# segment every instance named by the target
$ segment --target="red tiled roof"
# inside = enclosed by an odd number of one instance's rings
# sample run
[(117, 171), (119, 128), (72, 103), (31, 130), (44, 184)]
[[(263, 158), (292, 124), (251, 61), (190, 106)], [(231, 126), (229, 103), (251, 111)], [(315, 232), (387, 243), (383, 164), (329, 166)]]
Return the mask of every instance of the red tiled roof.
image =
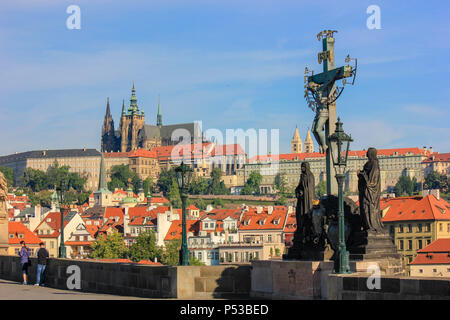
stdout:
[[(39, 235), (40, 238), (53, 238), (59, 236), (61, 227), (61, 213), (59, 212), (49, 212), (36, 228), (34, 231), (35, 232), (45, 223), (51, 228), (55, 231), (51, 234)], [(68, 220), (64, 220), (64, 228), (69, 222)], [(70, 212), (65, 212), (64, 216), (65, 216)]]
[(151, 204), (156, 203), (169, 203), (169, 200), (164, 197), (151, 197), (150, 200), (151, 198), (150, 202)]
[(443, 252), (450, 253), (450, 238), (441, 238), (434, 241), (425, 247), (417, 251), (419, 253), (441, 253)]
[(119, 219), (123, 220), (124, 214), (124, 208), (111, 207), (107, 207), (105, 210), (104, 218), (108, 218), (106, 219), (112, 218), (119, 217)]
[(267, 155), (260, 155), (252, 157), (248, 162), (251, 163), (258, 162), (266, 162), (270, 160), (275, 161), (285, 161), (290, 160), (288, 161), (297, 160), (304, 160), (310, 158), (320, 158), (325, 157), (325, 154), (317, 153), (287, 153), (289, 154)]
[(382, 221), (384, 222), (403, 221), (426, 220), (450, 220), (450, 204), (441, 198), (438, 201), (432, 194), (425, 197), (409, 197), (389, 198), (381, 199), (381, 208), (386, 208), (390, 206)]
[(442, 238), (436, 240), (422, 249), (417, 251), (418, 254), (411, 264), (414, 265), (425, 265), (432, 264), (430, 265), (439, 264), (450, 264), (450, 238)]
[(433, 153), (432, 155), (423, 161), (423, 163), (440, 162), (450, 162), (450, 153), (443, 153), (439, 154), (437, 153)]
[(137, 263), (139, 264), (148, 265), (164, 265), (159, 262), (155, 262), (148, 260), (141, 260)]
[(157, 157), (157, 153), (153, 150), (138, 149), (129, 153), (129, 158), (140, 157), (155, 158)]
[[(165, 240), (168, 240), (181, 239), (182, 229), (182, 220), (175, 220), (173, 221), (172, 221), (171, 225), (165, 237)], [(195, 234), (197, 234), (199, 230), (199, 220), (186, 220), (186, 228), (187, 232), (192, 232)]]
[[(8, 234), (12, 234), (14, 235), (13, 239), (8, 236), (8, 244), (11, 245), (16, 244), (20, 244), (20, 241), (25, 241), (26, 244), (34, 244), (38, 245), (41, 241), (39, 237), (29, 230), (25, 225), (20, 222), (15, 222), (9, 221), (8, 224)], [(23, 234), (23, 238), (19, 238), (19, 234)]]
[[(310, 158), (316, 158), (325, 157), (325, 154), (315, 153), (287, 153), (289, 154), (269, 155), (263, 155), (255, 156), (249, 159), (249, 163), (253, 163), (258, 161), (263, 162), (270, 160), (274, 161), (299, 160), (304, 160)], [(408, 153), (414, 154), (427, 155), (429, 154), (425, 150), (418, 148), (399, 148), (395, 149), (377, 149), (377, 156), (381, 157), (386, 156), (393, 156), (396, 151), (398, 155), (404, 155)], [(348, 157), (366, 157), (367, 150), (359, 150), (357, 151), (349, 151)]]
[(186, 209), (191, 210), (199, 210), (194, 204), (190, 204)]
[(257, 207), (250, 207), (249, 211), (245, 212), (242, 218), (241, 224), (239, 228), (241, 230), (271, 230), (275, 229), (283, 230), (285, 220), (287, 216), (287, 208), (284, 206), (274, 206), (272, 214), (268, 214), (268, 208), (263, 208), (262, 213), (257, 213)]
[(74, 246), (81, 245), (91, 245), (92, 243), (92, 241), (65, 241), (65, 245), (71, 245), (69, 246), (76, 245)]
[(284, 231), (286, 233), (293, 233), (296, 231), (297, 225), (296, 227), (297, 222), (295, 212), (290, 214), (289, 214), (287, 219), (286, 224)]

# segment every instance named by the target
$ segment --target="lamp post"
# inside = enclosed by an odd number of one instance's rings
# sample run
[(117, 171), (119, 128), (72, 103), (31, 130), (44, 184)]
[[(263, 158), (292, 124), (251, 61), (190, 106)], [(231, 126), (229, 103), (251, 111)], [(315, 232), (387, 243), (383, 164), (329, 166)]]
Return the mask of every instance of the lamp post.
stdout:
[(175, 170), (177, 178), (177, 182), (179, 189), (182, 202), (182, 241), (180, 253), (180, 265), (190, 265), (190, 255), (188, 249), (187, 241), (186, 220), (186, 201), (188, 196), (188, 192), (192, 177), (193, 170), (182, 162)]
[(66, 192), (68, 188), (68, 181), (67, 177), (63, 177), (56, 188), (61, 216), (61, 222), (60, 243), (58, 258), (66, 258), (66, 248), (64, 242), (64, 212), (65, 208), (63, 208), (64, 203), (65, 205), (66, 199)]
[[(350, 273), (349, 260), (349, 253), (346, 248), (345, 239), (344, 203), (343, 194), (343, 186), (345, 178), (345, 172), (347, 164), (348, 154), (350, 142), (353, 141), (351, 137), (344, 132), (343, 128), (343, 124), (338, 117), (335, 132), (329, 136), (329, 141), (336, 142), (337, 148), (337, 155), (333, 155), (333, 164), (335, 168), (336, 174), (335, 176), (338, 184), (338, 200), (339, 204), (338, 215), (339, 245), (339, 254), (338, 258), (339, 264), (334, 272), (342, 274), (346, 273)], [(342, 154), (342, 143), (347, 142), (345, 153), (345, 158)]]

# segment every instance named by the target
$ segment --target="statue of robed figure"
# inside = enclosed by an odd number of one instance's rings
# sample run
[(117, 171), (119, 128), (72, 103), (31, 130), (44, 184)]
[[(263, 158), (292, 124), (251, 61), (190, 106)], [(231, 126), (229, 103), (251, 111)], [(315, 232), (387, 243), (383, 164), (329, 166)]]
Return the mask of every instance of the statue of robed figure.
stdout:
[(311, 216), (315, 191), (315, 185), (314, 176), (310, 169), (310, 166), (308, 162), (303, 162), (301, 166), (301, 173), (298, 186), (296, 187), (295, 192), (297, 200), (296, 213), (297, 229), (297, 233), (301, 233), (305, 237), (309, 233), (308, 230), (310, 226)]
[(377, 155), (377, 150), (374, 148), (369, 148), (367, 152), (368, 160), (361, 171), (358, 174), (358, 187), (359, 193), (360, 213), (362, 220), (362, 226), (364, 230), (379, 232), (384, 232), (384, 227), (381, 220), (380, 203), (381, 188), (380, 171)]

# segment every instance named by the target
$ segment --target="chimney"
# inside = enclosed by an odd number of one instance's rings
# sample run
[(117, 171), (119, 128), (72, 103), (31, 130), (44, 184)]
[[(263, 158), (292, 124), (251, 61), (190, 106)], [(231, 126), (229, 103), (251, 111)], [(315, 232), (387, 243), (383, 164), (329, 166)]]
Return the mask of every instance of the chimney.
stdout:
[(433, 154), (433, 149), (430, 145), (429, 150), (430, 154)]
[(263, 207), (261, 206), (257, 206), (257, 212), (258, 214), (262, 213)]
[(268, 214), (271, 215), (273, 211), (274, 207), (272, 206), (268, 206)]

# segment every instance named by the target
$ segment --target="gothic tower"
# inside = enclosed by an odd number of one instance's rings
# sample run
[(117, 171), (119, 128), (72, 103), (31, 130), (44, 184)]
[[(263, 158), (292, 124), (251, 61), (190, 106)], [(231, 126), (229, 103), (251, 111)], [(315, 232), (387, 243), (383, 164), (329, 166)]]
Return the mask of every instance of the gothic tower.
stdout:
[(308, 130), (306, 139), (305, 140), (305, 152), (308, 153), (313, 153), (314, 151), (313, 139), (312, 141), (310, 130)]
[(162, 126), (162, 116), (160, 102), (160, 98), (158, 95), (158, 105), (157, 122), (157, 126), (160, 127)]
[(293, 138), (292, 137), (291, 144), (291, 153), (302, 153), (303, 151), (303, 147), (302, 140), (301, 140), (297, 126), (296, 127)]
[(107, 98), (107, 102), (106, 113), (104, 118), (104, 122), (102, 128), (101, 149), (102, 152), (116, 151), (115, 148), (114, 122), (111, 115), (109, 98)]
[(122, 127), (121, 128), (121, 152), (125, 152), (137, 149), (142, 146), (138, 136), (139, 132), (144, 126), (145, 121), (144, 112), (139, 110), (137, 103), (137, 99), (135, 93), (134, 81), (133, 83), (132, 92), (130, 100), (130, 105), (126, 113), (123, 105), (121, 120)]

